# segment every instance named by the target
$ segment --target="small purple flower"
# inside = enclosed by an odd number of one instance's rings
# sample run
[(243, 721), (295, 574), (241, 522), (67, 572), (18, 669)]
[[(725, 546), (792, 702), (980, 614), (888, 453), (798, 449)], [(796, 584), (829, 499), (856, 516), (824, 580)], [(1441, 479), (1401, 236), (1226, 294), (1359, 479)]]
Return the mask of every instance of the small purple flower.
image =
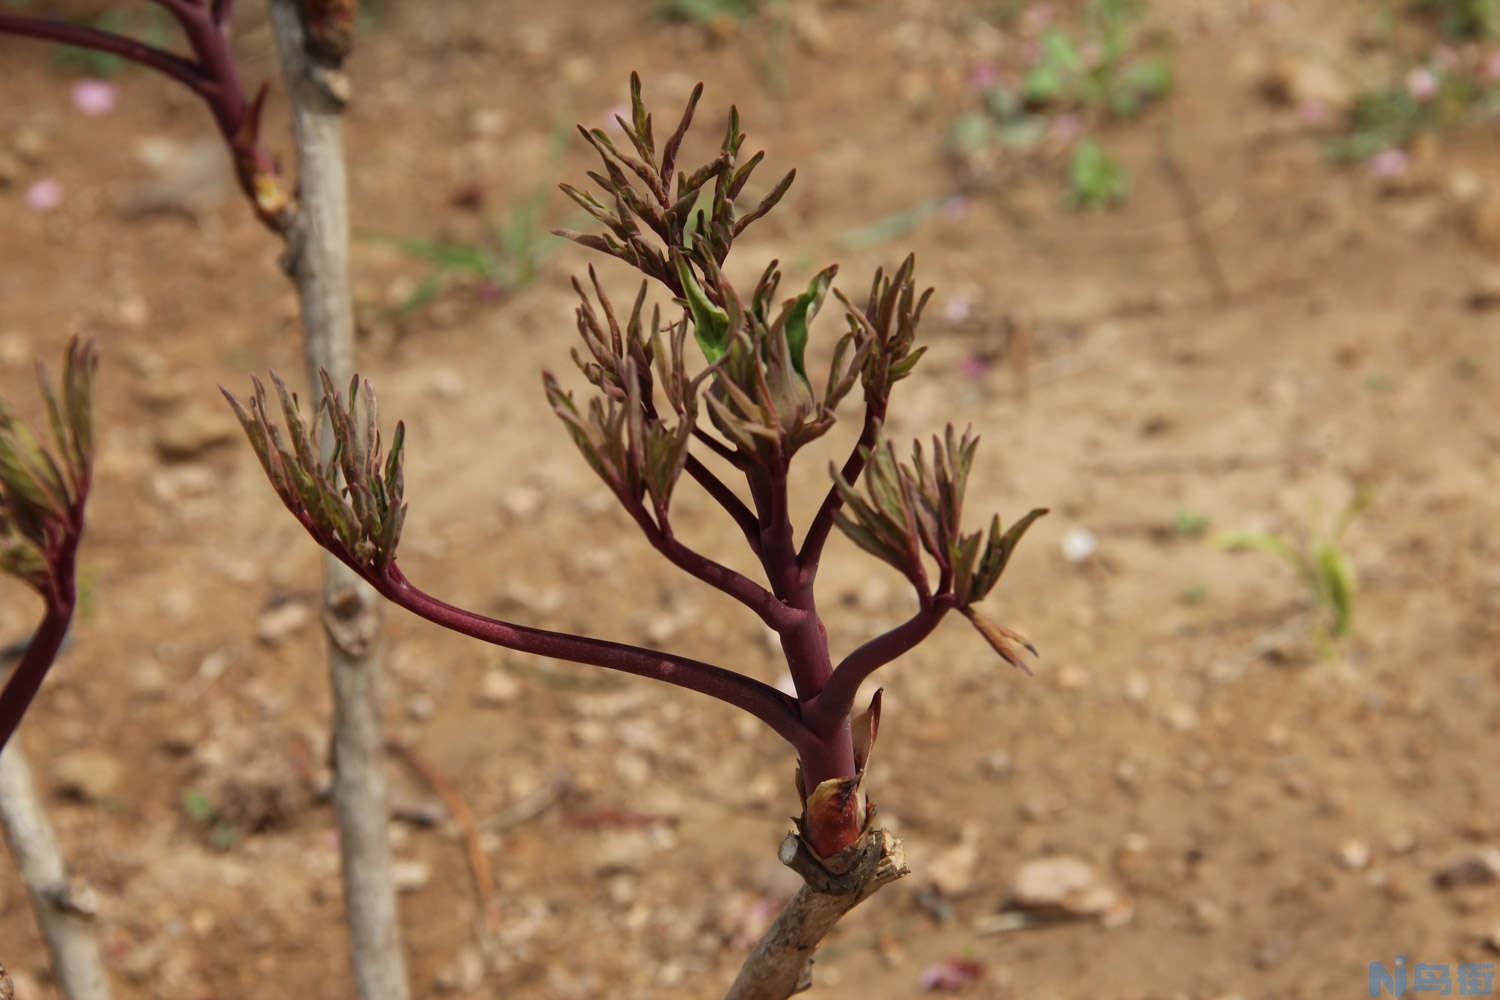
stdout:
[[(966, 295), (952, 295), (946, 301), (943, 308), (944, 320), (955, 323), (962, 322), (968, 319), (973, 313), (973, 301)], [(967, 357), (960, 367), (967, 363)]]
[(1072, 113), (1066, 113), (1057, 116), (1052, 122), (1048, 134), (1050, 139), (1062, 145), (1070, 145), (1084, 134), (1084, 123), (1080, 116)]
[(622, 103), (611, 106), (603, 113), (605, 131), (617, 133), (621, 131), (618, 119), (624, 119), (628, 121), (631, 112), (628, 106)]
[(1000, 71), (993, 63), (979, 63), (971, 69), (968, 80), (969, 87), (976, 92), (985, 92), (1000, 82)]
[(1413, 98), (1422, 103), (1427, 103), (1437, 96), (1439, 89), (1439, 81), (1435, 73), (1427, 67), (1420, 67), (1410, 70), (1405, 79), (1405, 85), (1408, 92)]
[(1367, 165), (1371, 175), (1381, 179), (1393, 179), (1402, 176), (1409, 169), (1410, 161), (1407, 151), (1397, 148), (1384, 150), (1370, 158)]
[(1308, 127), (1317, 128), (1327, 125), (1330, 119), (1329, 106), (1325, 100), (1314, 98), (1302, 102), (1297, 109), (1297, 114), (1300, 121)]
[(118, 90), (114, 84), (98, 79), (83, 79), (74, 84), (71, 91), (71, 98), (74, 108), (82, 114), (90, 116), (101, 116), (109, 113), (115, 108), (118, 98)]
[(63, 195), (63, 190), (61, 185), (55, 178), (41, 178), (29, 186), (24, 195), (24, 202), (31, 209), (41, 212), (49, 211), (58, 207), (61, 203)]
[(959, 373), (963, 378), (975, 381), (983, 380), (988, 374), (993, 366), (992, 361), (983, 355), (976, 352), (970, 352), (959, 361), (958, 368)]
[(1027, 34), (1036, 34), (1051, 25), (1055, 19), (1056, 9), (1052, 3), (1038, 3), (1027, 10), (1023, 18), (1023, 32)]
[(919, 981), (921, 989), (926, 992), (959, 992), (983, 978), (985, 969), (981, 963), (957, 958), (946, 958), (929, 966), (921, 973)]

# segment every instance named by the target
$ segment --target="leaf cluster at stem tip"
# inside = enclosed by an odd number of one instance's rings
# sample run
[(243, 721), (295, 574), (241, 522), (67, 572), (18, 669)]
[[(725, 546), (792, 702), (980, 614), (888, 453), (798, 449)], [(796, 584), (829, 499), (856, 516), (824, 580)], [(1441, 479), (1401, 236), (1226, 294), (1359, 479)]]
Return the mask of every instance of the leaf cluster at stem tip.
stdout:
[[(303, 417), (298, 398), (274, 372), (270, 373), (285, 424), (285, 434), (268, 412), (265, 385), (254, 378), (254, 392), (247, 405), (222, 388), (279, 498), (317, 541), (355, 569), (381, 575), (393, 562), (406, 512), (402, 463), (405, 424), (397, 422), (388, 453), (384, 455), (378, 424), (378, 407), (373, 388), (355, 376), (351, 381), (346, 399), (335, 387), (326, 371), (321, 371), (322, 394), (310, 427)], [(334, 441), (325, 458), (322, 446), (325, 416)]]
[[(830, 471), (845, 508), (834, 515), (836, 524), (856, 545), (897, 569), (912, 583), (925, 605), (939, 595), (947, 595), (1007, 662), (1026, 669), (1011, 642), (1018, 642), (1035, 655), (1035, 648), (1016, 633), (988, 622), (972, 608), (996, 586), (1021, 538), (1033, 522), (1048, 511), (1035, 508), (1003, 530), (1000, 517), (994, 514), (986, 533), (962, 531), (963, 500), (979, 439), (967, 430), (959, 437), (950, 424), (941, 438), (933, 437), (930, 459), (919, 441), (914, 442), (911, 463), (899, 462), (889, 440), (866, 450), (865, 498), (834, 468)], [(941, 572), (935, 592), (929, 582), (924, 552)]]
[[(932, 289), (918, 293), (910, 255), (894, 272), (878, 271), (861, 306), (833, 287), (835, 265), (818, 272), (801, 293), (777, 303), (780, 269), (772, 260), (748, 295), (741, 295), (722, 270), (737, 235), (781, 200), (795, 174), (789, 173), (743, 215), (739, 203), (761, 152), (740, 165), (744, 136), (733, 107), (719, 155), (701, 167), (678, 172), (677, 156), (703, 89), (695, 87), (678, 125), (659, 153), (638, 77), (631, 76), (630, 120), (615, 120), (633, 153), (616, 145), (602, 129), (579, 129), (603, 161), (604, 172), (589, 173), (607, 201), (564, 184), (562, 190), (606, 227), (601, 234), (560, 234), (626, 262), (645, 276), (623, 327), (593, 268), (589, 272), (592, 295), (578, 282), (577, 326), (588, 352), (573, 359), (598, 394), (582, 408), (549, 372), (545, 377), (546, 395), (593, 469), (641, 520), (640, 500), (647, 494), (664, 524), (668, 498), (695, 439), (747, 473), (762, 521), (774, 499), (766, 497), (799, 448), (829, 431), (839, 404), (858, 382), (866, 403), (866, 432), (856, 454), (835, 476), (825, 515), (861, 547), (900, 570), (915, 586), (924, 606), (962, 609), (1003, 657), (1019, 666), (1015, 634), (987, 623), (972, 607), (993, 589), (1023, 533), (1044, 511), (1034, 510), (1003, 532), (997, 516), (986, 535), (961, 531), (962, 498), (978, 439), (949, 431), (927, 460), (918, 444), (911, 466), (897, 464), (891, 445), (876, 442), (893, 386), (911, 373), (926, 348), (915, 348), (916, 332)], [(831, 289), (843, 308), (847, 329), (833, 347), (827, 377), (815, 386), (808, 368), (809, 327)], [(670, 290), (681, 314), (667, 323), (653, 306), (649, 325), (641, 319), (651, 278)], [(695, 375), (684, 352), (689, 330), (706, 364)], [(860, 500), (852, 483), (865, 468), (871, 501)], [(936, 588), (928, 581), (923, 552), (939, 567)], [(658, 388), (676, 419), (668, 423), (656, 402)], [(698, 424), (700, 410), (714, 432)]]
[(0, 570), (25, 582), (49, 601), (69, 598), (58, 592), (59, 559), (70, 556), (82, 531), (84, 507), (91, 483), (93, 448), (93, 387), (98, 355), (92, 343), (74, 338), (69, 345), (59, 392), (54, 390), (45, 369), (38, 365), (38, 376), (50, 433), (50, 448), (43, 445), (4, 401), (0, 401)]

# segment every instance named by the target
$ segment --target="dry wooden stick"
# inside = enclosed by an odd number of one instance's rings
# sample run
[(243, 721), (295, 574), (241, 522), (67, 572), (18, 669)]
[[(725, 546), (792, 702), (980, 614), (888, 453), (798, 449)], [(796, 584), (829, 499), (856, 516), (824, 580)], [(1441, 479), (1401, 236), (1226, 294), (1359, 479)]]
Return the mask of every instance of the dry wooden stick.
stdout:
[[(70, 881), (53, 828), (43, 810), (19, 742), (13, 740), (0, 755), (0, 824), (34, 909), (62, 995), (70, 1000), (108, 1000), (110, 993), (97, 941), (94, 935), (92, 909)], [(13, 985), (0, 967), (0, 1000), (8, 1000), (13, 994)]]
[(751, 951), (724, 1000), (784, 1000), (811, 987), (814, 953), (823, 939), (844, 915), (883, 886), (908, 874), (901, 842), (886, 830), (872, 830), (832, 859), (818, 860), (798, 834), (788, 834), (779, 851), (780, 860), (803, 876), (805, 882)]
[(499, 909), (494, 896), (494, 882), (492, 870), (481, 842), (479, 826), (463, 795), (433, 766), (417, 754), (413, 748), (403, 743), (392, 741), (386, 745), (392, 753), (402, 758), (415, 774), (430, 787), (442, 802), (459, 829), (463, 840), (467, 861), (480, 909), (486, 941), (492, 940), (499, 930)]
[[(336, 559), (324, 558), (323, 613), (335, 710), (333, 722), (334, 805), (339, 828), (341, 863), (356, 986), (360, 1000), (407, 1000), (409, 993), (391, 866), (380, 688), (381, 669), (380, 603), (371, 590)], [(271, 16), (289, 99), (297, 159), (299, 211), (287, 237), (284, 267), (296, 286), (304, 332), (304, 352), (310, 385), (316, 386), (323, 370), (338, 384), (347, 384), (354, 369), (354, 315), (350, 281), (348, 203), (342, 127), (344, 89), (340, 72), (314, 56), (317, 39), (309, 39), (297, 0), (272, 0)], [(333, 435), (323, 435), (323, 458), (326, 462), (333, 448)]]

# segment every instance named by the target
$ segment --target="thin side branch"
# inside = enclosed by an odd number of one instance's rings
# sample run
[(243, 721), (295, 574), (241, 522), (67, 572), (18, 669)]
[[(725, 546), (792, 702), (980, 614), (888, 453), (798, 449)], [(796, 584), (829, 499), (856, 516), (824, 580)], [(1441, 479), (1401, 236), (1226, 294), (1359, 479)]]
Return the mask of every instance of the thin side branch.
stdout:
[(500, 910), (495, 898), (493, 873), (482, 843), (478, 823), (463, 794), (410, 745), (390, 740), (386, 747), (404, 760), (416, 775), (436, 793), (460, 831), (478, 903), (481, 947), (488, 948), (500, 930)]
[[(825, 545), (835, 523), (834, 515), (841, 509), (843, 502), (839, 492), (830, 486), (811, 523), (798, 554), (798, 564), (805, 577), (815, 574)], [(862, 431), (839, 473), (845, 482), (854, 483), (863, 471), (866, 456), (875, 445), (885, 413), (886, 399), (867, 401)]]
[(674, 535), (664, 512), (658, 514), (659, 523), (653, 522), (640, 505), (634, 504), (630, 511), (650, 543), (672, 563), (691, 575), (734, 598), (755, 612), (771, 628), (781, 630), (794, 626), (803, 618), (798, 612), (786, 606), (772, 593), (742, 574), (699, 553), (680, 542)]
[(39, 39), (114, 55), (158, 71), (180, 82), (205, 98), (209, 97), (210, 82), (195, 63), (174, 54), (127, 37), (91, 27), (46, 19), (9, 14), (0, 14), (0, 33)]
[(897, 838), (885, 830), (873, 830), (833, 859), (816, 860), (797, 835), (791, 833), (781, 847), (781, 860), (807, 879), (751, 952), (725, 996), (725, 1000), (784, 1000), (812, 986), (812, 967), (816, 949), (844, 915), (883, 886), (908, 874), (902, 846)]
[(654, 679), (708, 695), (753, 714), (798, 749), (807, 744), (810, 735), (800, 719), (795, 700), (763, 682), (731, 670), (677, 655), (615, 642), (555, 632), (504, 622), (451, 605), (426, 593), (411, 583), (394, 563), (387, 569), (385, 578), (370, 581), (383, 596), (411, 612), (441, 626), (489, 643), (529, 653), (593, 665)]
[(761, 553), (761, 545), (758, 526), (754, 513), (732, 490), (695, 456), (689, 454), (686, 459), (684, 469), (734, 520), (758, 558)]
[(807, 725), (815, 732), (827, 732), (848, 718), (860, 685), (877, 670), (904, 655), (929, 636), (955, 604), (951, 595), (940, 594), (902, 624), (868, 641), (853, 651), (838, 664), (825, 687), (805, 708), (804, 717)]

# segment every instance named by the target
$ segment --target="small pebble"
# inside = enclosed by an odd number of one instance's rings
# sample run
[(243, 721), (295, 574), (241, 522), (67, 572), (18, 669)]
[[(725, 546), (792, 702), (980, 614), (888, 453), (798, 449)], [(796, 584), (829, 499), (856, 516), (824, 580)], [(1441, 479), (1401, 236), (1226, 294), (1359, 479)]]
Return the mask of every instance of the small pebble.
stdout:
[(1370, 847), (1362, 841), (1356, 839), (1352, 839), (1343, 843), (1338, 850), (1338, 859), (1341, 866), (1347, 870), (1354, 871), (1365, 869), (1370, 862), (1372, 854)]
[(1094, 555), (1098, 547), (1098, 541), (1094, 533), (1083, 527), (1075, 527), (1070, 529), (1064, 534), (1061, 544), (1061, 550), (1065, 559), (1072, 564), (1081, 564)]

